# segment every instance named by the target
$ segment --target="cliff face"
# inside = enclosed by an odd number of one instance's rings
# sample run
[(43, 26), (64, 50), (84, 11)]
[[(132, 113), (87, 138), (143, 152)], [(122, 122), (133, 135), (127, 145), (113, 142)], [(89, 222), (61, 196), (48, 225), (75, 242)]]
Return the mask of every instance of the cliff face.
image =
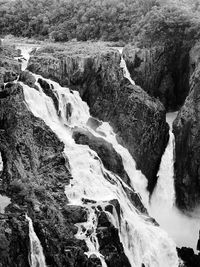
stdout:
[(173, 130), (175, 137), (175, 147), (176, 145), (175, 154), (176, 158), (175, 163), (175, 178), (176, 198), (177, 204), (180, 208), (185, 209), (191, 209), (200, 203), (200, 170), (199, 172), (200, 164), (199, 160), (200, 146), (200, 65), (198, 65), (196, 69), (192, 75), (190, 81), (190, 92), (183, 106), (180, 110), (176, 119), (173, 125)]
[(161, 102), (163, 103), (167, 110), (177, 110), (183, 103), (189, 91), (189, 80), (190, 70), (189, 63), (190, 57), (188, 48), (185, 48), (180, 45), (173, 45), (169, 47), (162, 45), (149, 48), (137, 48), (133, 46), (129, 45), (124, 48), (123, 52), (123, 56), (126, 62), (127, 66), (132, 78), (136, 84), (140, 86), (150, 95), (160, 99)]
[(79, 51), (77, 53), (67, 52), (70, 49), (66, 47), (60, 52), (54, 48), (39, 51), (29, 60), (28, 69), (31, 71), (57, 81), (62, 85), (70, 87), (71, 89), (78, 90), (83, 100), (87, 102), (90, 108), (90, 112), (93, 116), (105, 121), (109, 121), (118, 135), (119, 140), (123, 145), (127, 147), (135, 160), (138, 168), (142, 170), (149, 182), (149, 190), (152, 191), (157, 179), (156, 176), (159, 166), (161, 157), (163, 153), (168, 140), (168, 127), (165, 121), (165, 109), (159, 101), (152, 98), (139, 87), (131, 85), (123, 76), (123, 72), (120, 66), (120, 55), (118, 51), (108, 48), (100, 49), (99, 51), (83, 53)]
[(21, 69), (20, 65), (18, 61), (13, 58), (19, 55), (18, 54), (16, 50), (15, 51), (13, 47), (7, 47), (0, 45), (0, 87), (1, 89), (4, 85), (4, 83), (10, 82), (15, 80), (19, 74)]

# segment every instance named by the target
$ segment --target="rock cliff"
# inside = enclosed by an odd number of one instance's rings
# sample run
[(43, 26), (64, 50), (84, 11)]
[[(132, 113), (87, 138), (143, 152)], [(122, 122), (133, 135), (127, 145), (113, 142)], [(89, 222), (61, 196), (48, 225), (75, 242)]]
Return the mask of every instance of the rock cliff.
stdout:
[(159, 45), (148, 48), (139, 48), (129, 45), (127, 45), (123, 50), (123, 56), (127, 65), (129, 71), (133, 80), (134, 80), (136, 84), (140, 86), (150, 95), (160, 99), (161, 102), (163, 103), (167, 110), (177, 110), (183, 103), (189, 91), (190, 61), (189, 49), (185, 48), (180, 45), (164, 46), (166, 45)]
[(200, 170), (199, 172), (200, 164), (199, 160), (200, 146), (200, 65), (198, 65), (195, 70), (191, 77), (190, 82), (190, 92), (183, 106), (180, 110), (176, 119), (173, 125), (173, 130), (175, 137), (175, 178), (176, 200), (178, 206), (183, 209), (188, 209), (190, 210), (200, 203)]
[(6, 46), (0, 45), (0, 87), (1, 89), (4, 85), (4, 83), (10, 82), (15, 80), (18, 76), (21, 70), (21, 69), (20, 65), (18, 61), (14, 59), (14, 57), (18, 56), (18, 52), (11, 46)]
[(28, 65), (28, 69), (33, 72), (54, 80), (59, 82), (61, 85), (70, 87), (71, 89), (78, 90), (83, 100), (87, 102), (90, 108), (90, 112), (93, 116), (105, 121), (109, 121), (118, 135), (119, 141), (128, 148), (136, 162), (138, 169), (142, 170), (149, 182), (149, 190), (152, 191), (157, 179), (156, 175), (159, 167), (160, 161), (168, 140), (168, 127), (165, 121), (165, 109), (159, 101), (149, 96), (140, 87), (131, 85), (130, 82), (123, 77), (123, 71), (120, 67), (121, 56), (119, 52), (111, 48), (95, 47), (94, 43), (93, 46), (87, 46), (83, 52), (81, 47), (77, 47), (76, 51), (72, 51), (72, 46), (59, 48), (51, 47), (37, 51), (35, 55), (31, 57)]

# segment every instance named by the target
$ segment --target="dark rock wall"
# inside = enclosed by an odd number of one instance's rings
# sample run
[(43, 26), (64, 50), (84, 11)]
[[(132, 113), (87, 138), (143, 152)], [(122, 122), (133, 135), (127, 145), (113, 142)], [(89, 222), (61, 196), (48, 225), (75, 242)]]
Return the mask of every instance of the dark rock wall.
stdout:
[(178, 206), (183, 209), (191, 209), (200, 204), (200, 160), (199, 156), (200, 152), (200, 67), (199, 64), (195, 71), (191, 77), (190, 84), (190, 92), (183, 106), (180, 110), (176, 119), (173, 125), (173, 130), (175, 137), (175, 178), (176, 200)]
[(160, 100), (169, 111), (177, 110), (183, 103), (189, 91), (189, 85), (190, 67), (189, 63), (190, 59), (189, 53), (189, 49), (181, 46), (182, 45), (164, 46), (165, 45), (148, 48), (137, 48), (133, 46), (129, 45), (124, 48), (123, 53), (124, 58), (132, 78), (136, 84), (140, 86), (150, 95), (160, 99)]
[(14, 214), (8, 211), (6, 215), (0, 213), (0, 266), (3, 267), (29, 267), (28, 257), (29, 255), (29, 238), (28, 234), (29, 232), (28, 223), (25, 218), (25, 216), (17, 213)]

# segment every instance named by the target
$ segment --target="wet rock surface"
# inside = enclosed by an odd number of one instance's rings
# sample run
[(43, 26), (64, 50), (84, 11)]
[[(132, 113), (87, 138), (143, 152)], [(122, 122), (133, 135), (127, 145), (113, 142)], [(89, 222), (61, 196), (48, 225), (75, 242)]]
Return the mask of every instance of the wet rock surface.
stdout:
[(86, 130), (77, 128), (73, 132), (73, 137), (76, 143), (79, 144), (87, 145), (98, 154), (98, 155), (102, 161), (103, 165), (109, 170), (113, 172), (119, 176), (123, 181), (129, 185), (130, 185), (130, 180), (126, 172), (125, 172), (121, 156), (116, 152), (112, 145), (113, 144), (108, 143), (105, 139), (98, 137), (94, 136), (93, 134)]
[(99, 214), (98, 218), (97, 235), (100, 247), (100, 251), (104, 256), (106, 262), (108, 266), (125, 267), (131, 267), (130, 263), (129, 263), (128, 259), (124, 253), (123, 247), (122, 244), (119, 239), (119, 234), (118, 229), (115, 228), (109, 221), (105, 212), (101, 211)]
[(37, 85), (35, 84), (36, 82), (36, 80), (34, 76), (28, 71), (24, 71), (20, 73), (19, 80), (20, 81), (29, 86), (30, 87), (34, 88), (39, 91), (39, 89)]
[(52, 84), (50, 84), (41, 78), (40, 79), (39, 77), (38, 82), (40, 85), (44, 93), (52, 99), (55, 107), (58, 113), (59, 105), (58, 98), (56, 96), (53, 91), (54, 89)]
[(57, 81), (62, 85), (69, 86), (71, 89), (78, 90), (83, 100), (88, 103), (92, 115), (104, 121), (109, 121), (117, 134), (121, 143), (128, 148), (136, 162), (137, 168), (142, 170), (143, 174), (148, 178), (149, 182), (148, 189), (152, 191), (156, 183), (157, 179), (156, 175), (159, 167), (160, 161), (168, 140), (168, 127), (165, 121), (165, 110), (162, 104), (157, 100), (151, 97), (138, 86), (131, 85), (130, 82), (123, 77), (123, 71), (120, 67), (121, 56), (119, 52), (111, 48), (101, 49), (97, 51), (81, 51), (79, 50), (75, 53), (66, 47), (57, 51), (55, 48), (38, 50), (28, 63), (28, 69), (45, 77)]
[(150, 48), (138, 48), (130, 45), (126, 46), (123, 50), (123, 56), (127, 65), (129, 71), (133, 80), (134, 80), (136, 84), (140, 86), (150, 95), (160, 99), (161, 102), (163, 103), (167, 110), (177, 110), (183, 103), (189, 91), (190, 64), (189, 63), (190, 60), (189, 49), (184, 47), (180, 44), (174, 44), (170, 46), (160, 45), (154, 46)]

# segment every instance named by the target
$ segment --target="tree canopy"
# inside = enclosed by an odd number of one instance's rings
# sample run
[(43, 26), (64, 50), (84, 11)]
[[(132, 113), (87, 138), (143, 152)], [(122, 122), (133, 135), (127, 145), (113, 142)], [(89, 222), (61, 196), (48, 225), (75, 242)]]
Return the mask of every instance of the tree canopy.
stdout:
[(189, 34), (185, 37), (189, 38), (198, 27), (199, 21), (197, 18), (200, 13), (200, 0), (0, 0), (0, 35), (11, 34), (16, 36), (33, 37), (37, 37), (45, 39), (49, 38), (58, 41), (66, 41), (74, 39), (82, 41), (90, 40), (119, 41), (130, 42), (137, 36), (144, 38), (150, 42), (154, 41), (162, 36), (163, 39), (168, 35), (174, 36), (177, 32), (176, 39), (189, 29)]

